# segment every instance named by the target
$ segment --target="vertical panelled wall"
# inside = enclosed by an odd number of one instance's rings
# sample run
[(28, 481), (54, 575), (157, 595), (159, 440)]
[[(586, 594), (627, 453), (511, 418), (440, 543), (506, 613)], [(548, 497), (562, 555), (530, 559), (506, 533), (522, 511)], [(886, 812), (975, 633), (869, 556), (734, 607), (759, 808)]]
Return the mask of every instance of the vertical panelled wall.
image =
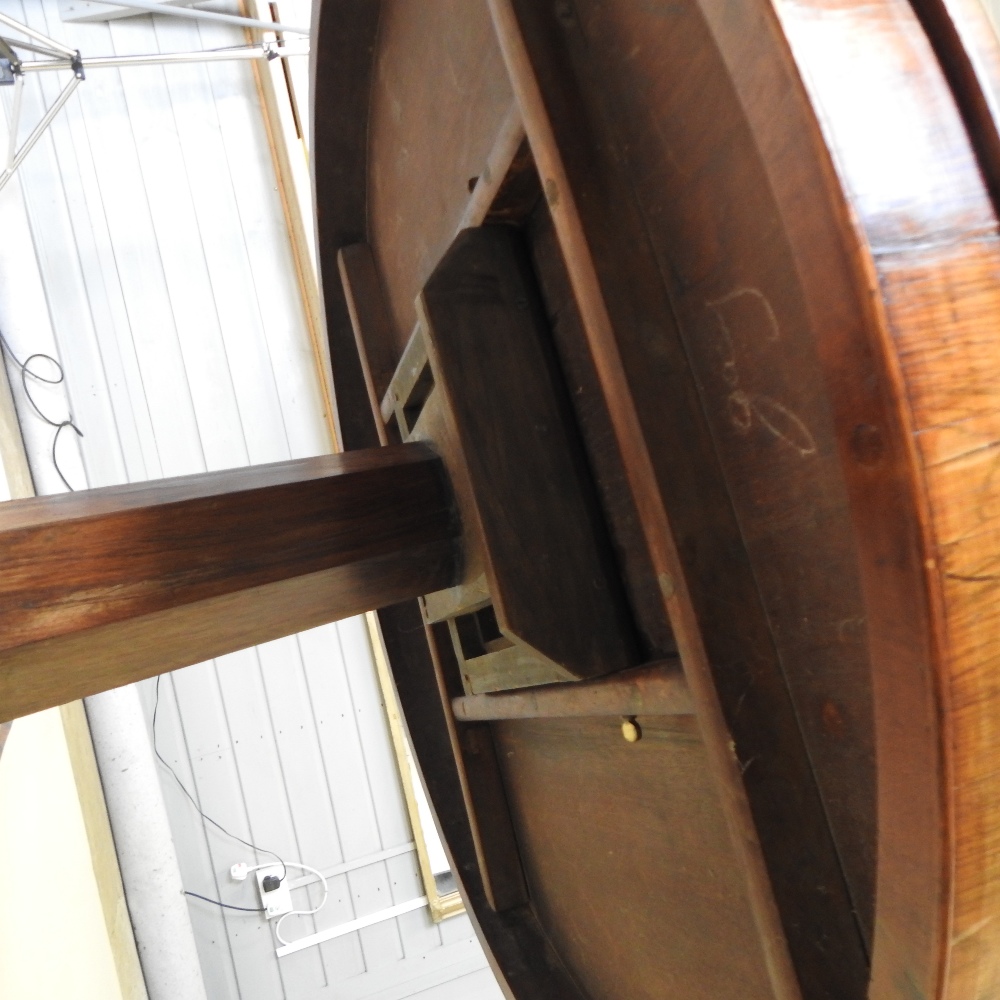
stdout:
[[(42, 351), (60, 359), (67, 378), (55, 387), (29, 380), (36, 405), (56, 423), (71, 414), (84, 436), (64, 428), (54, 449), (63, 476), (76, 489), (287, 459), (329, 451), (331, 442), (252, 71), (246, 64), (216, 64), (92, 71), (0, 198), (0, 328), (19, 359)], [(268, 860), (202, 819), (182, 785), (209, 817), (240, 838), (330, 874), (330, 902), (314, 917), (290, 917), (282, 928), (289, 939), (351, 921), (422, 895), (407, 816), (363, 621), (353, 619), (191, 667), (141, 686), (151, 725), (156, 707), (156, 748), (177, 776), (161, 766), (161, 780), (187, 889), (238, 906), (255, 906), (253, 886), (227, 878), (233, 862)], [(423, 908), (277, 960), (271, 927), (256, 913), (228, 910), (191, 898), (190, 905), (209, 995), (215, 1000), (405, 998), (472, 1000), (500, 995), (465, 915), (435, 926)], [(212, 48), (244, 43), (239, 30), (165, 17), (135, 17), (104, 24), (63, 24), (55, 0), (1, 0), (4, 11), (90, 55)], [(53, 429), (34, 412), (8, 359), (37, 490), (44, 494), (65, 489), (52, 460)], [(24, 89), (23, 136), (66, 80), (47, 74)], [(297, 905), (309, 909), (321, 898), (316, 882), (292, 891)]]

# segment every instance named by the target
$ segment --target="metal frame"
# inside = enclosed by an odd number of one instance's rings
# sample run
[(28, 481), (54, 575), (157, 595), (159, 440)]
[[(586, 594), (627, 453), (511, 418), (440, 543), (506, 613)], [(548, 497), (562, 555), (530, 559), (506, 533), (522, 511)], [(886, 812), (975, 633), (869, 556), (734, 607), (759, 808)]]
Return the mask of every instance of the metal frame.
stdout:
[(233, 24), (248, 28), (271, 31), (276, 31), (308, 35), (309, 27), (297, 27), (236, 15), (164, 4), (153, 0), (115, 0), (105, 5), (110, 9), (124, 7), (146, 12), (160, 13), (180, 17)]
[(276, 24), (272, 27), (272, 22), (255, 17), (252, 10), (246, 15), (203, 10), (188, 5), (203, 3), (209, 0), (60, 0), (59, 8), (63, 22), (105, 22), (130, 17), (146, 12), (160, 13), (209, 21), (222, 21), (260, 30), (275, 30), (308, 34), (308, 29)]
[[(0, 192), (5, 187), (21, 163), (85, 77), (85, 69), (119, 68), (123, 67), (285, 58), (295, 55), (309, 55), (308, 39), (290, 43), (277, 39), (237, 47), (200, 51), (92, 57), (84, 60), (80, 53), (0, 12), (0, 23), (30, 38), (31, 42), (0, 35), (0, 57), (9, 67), (14, 88), (6, 156), (0, 178)], [(17, 147), (25, 74), (72, 70), (73, 76), (21, 146)], [(220, 19), (274, 32), (287, 31), (307, 34), (307, 29), (292, 28), (278, 23), (171, 7), (143, 0), (129, 0), (120, 5), (216, 20)], [(18, 48), (50, 57), (44, 60), (22, 61), (16, 52)]]
[(19, 150), (15, 152), (17, 134), (16, 130), (20, 109), (20, 98), (23, 91), (23, 74), (18, 74), (15, 86), (15, 108), (16, 116), (12, 116), (11, 129), (8, 148), (8, 162), (0, 178), (0, 191), (6, 185), (17, 168), (35, 144), (81, 82), (81, 78), (75, 75), (62, 90), (54, 103), (46, 112)]
[[(247, 61), (309, 55), (308, 44), (282, 43), (275, 41), (268, 41), (239, 47), (200, 51), (89, 57), (80, 61), (85, 70), (133, 66), (166, 65), (204, 62)], [(65, 59), (22, 63), (22, 72), (27, 73), (72, 69), (72, 61)]]
[(0, 12), (0, 24), (4, 24), (22, 34), (44, 46), (46, 50), (53, 51), (64, 57), (73, 58), (78, 56), (78, 52), (69, 48), (41, 33), (27, 26)]

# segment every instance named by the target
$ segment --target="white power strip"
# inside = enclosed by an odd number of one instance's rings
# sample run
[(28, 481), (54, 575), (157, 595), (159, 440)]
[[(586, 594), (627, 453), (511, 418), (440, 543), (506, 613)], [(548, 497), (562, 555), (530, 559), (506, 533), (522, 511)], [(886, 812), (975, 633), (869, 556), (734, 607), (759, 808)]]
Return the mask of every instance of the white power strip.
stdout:
[[(281, 863), (260, 868), (255, 872), (262, 906), (268, 919), (273, 919), (290, 912), (293, 908), (288, 880), (284, 878), (285, 870)], [(277, 888), (266, 891), (264, 887), (264, 880), (268, 877), (275, 877), (281, 880)]]

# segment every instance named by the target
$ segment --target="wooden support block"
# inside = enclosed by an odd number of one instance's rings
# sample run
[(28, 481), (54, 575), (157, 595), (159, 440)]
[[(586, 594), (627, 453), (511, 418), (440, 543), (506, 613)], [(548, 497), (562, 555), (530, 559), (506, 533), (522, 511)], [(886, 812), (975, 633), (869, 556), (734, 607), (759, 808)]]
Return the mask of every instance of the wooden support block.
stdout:
[(7, 503), (0, 510), (0, 720), (13, 717), (447, 586), (455, 579), (459, 530), (450, 491), (438, 458), (423, 445), (407, 445)]
[(637, 665), (634, 629), (625, 604), (621, 583), (596, 503), (552, 349), (534, 278), (518, 233), (508, 227), (490, 226), (462, 232), (431, 276), (417, 302), (434, 377), (453, 425), (472, 488), (476, 515), (486, 545), (486, 573), (500, 629), (579, 678), (593, 677)]
[(451, 702), (454, 717), (460, 721), (537, 718), (561, 718), (615, 716), (688, 716), (693, 714), (690, 694), (677, 660), (640, 667), (593, 681), (583, 681), (571, 684), (552, 684), (522, 690), (456, 697)]
[[(383, 422), (388, 424), (400, 408), (411, 407), (419, 404), (409, 402), (417, 383), (427, 368), (427, 355), (423, 337), (418, 327), (411, 336), (399, 361), (389, 388), (380, 403), (380, 412)], [(409, 413), (411, 422), (401, 421), (404, 425), (399, 428), (400, 433), (405, 439), (412, 429), (411, 425), (416, 423), (416, 417)], [(404, 413), (399, 415), (404, 418), (408, 415)]]
[[(512, 640), (501, 632), (492, 604), (473, 610), (464, 610), (447, 619), (447, 625), (454, 651), (460, 667), (465, 694), (473, 695), (574, 681), (574, 676), (569, 672), (516, 639)], [(484, 616), (490, 626), (484, 630), (482, 624)], [(429, 600), (425, 600), (424, 605), (426, 617)], [(450, 593), (454, 593), (460, 588), (454, 588)]]

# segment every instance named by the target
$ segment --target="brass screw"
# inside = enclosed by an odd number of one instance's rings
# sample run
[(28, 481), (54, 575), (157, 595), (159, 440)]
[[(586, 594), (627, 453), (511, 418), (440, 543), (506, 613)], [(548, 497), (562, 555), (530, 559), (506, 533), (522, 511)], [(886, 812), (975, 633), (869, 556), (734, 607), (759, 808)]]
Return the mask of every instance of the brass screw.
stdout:
[(624, 717), (622, 723), (622, 734), (625, 740), (630, 743), (638, 742), (642, 736), (642, 731), (634, 716)]

